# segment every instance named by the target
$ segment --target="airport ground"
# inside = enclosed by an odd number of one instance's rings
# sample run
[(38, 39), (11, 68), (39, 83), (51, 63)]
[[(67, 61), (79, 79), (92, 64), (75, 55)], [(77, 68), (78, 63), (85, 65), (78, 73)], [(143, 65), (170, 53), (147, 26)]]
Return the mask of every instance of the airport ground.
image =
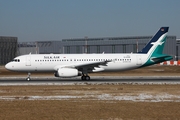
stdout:
[[(180, 84), (133, 84), (115, 83), (111, 84), (107, 83), (103, 84), (92, 84), (88, 84), (60, 85), (18, 85), (12, 86), (6, 85), (0, 86), (0, 113), (1, 119), (25, 119), (30, 120), (39, 119), (50, 120), (55, 119), (59, 120), (64, 119), (78, 119), (83, 120), (87, 119), (106, 120), (135, 120), (139, 119), (146, 120), (176, 120), (180, 119)], [(179, 76), (180, 68), (179, 66), (153, 66), (149, 67), (125, 72), (105, 73), (90, 74), (92, 76), (158, 76)], [(21, 74), (7, 71), (1, 66), (0, 77), (28, 76), (26, 73)], [(52, 73), (47, 73), (45, 74), (42, 73), (38, 74), (31, 74), (39, 77), (43, 76), (50, 76)]]

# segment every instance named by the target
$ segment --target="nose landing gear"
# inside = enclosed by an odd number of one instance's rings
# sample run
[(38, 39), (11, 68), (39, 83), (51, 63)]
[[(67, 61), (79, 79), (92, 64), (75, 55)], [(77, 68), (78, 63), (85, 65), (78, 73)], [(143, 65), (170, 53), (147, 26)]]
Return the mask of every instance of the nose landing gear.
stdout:
[(28, 72), (28, 78), (27, 76), (26, 80), (29, 81), (31, 80), (30, 75), (32, 74)]

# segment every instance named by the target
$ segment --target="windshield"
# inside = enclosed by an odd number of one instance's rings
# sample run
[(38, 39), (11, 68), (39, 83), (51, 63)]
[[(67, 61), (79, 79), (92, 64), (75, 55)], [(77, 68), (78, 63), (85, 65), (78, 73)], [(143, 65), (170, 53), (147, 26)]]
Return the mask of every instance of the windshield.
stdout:
[(13, 59), (13, 62), (20, 62), (20, 59)]

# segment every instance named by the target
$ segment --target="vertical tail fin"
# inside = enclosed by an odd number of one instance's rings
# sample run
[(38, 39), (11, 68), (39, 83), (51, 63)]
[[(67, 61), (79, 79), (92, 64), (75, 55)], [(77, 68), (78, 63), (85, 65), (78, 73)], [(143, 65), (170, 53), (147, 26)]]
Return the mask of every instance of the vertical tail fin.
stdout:
[(149, 66), (150, 65), (159, 63), (165, 61), (171, 60), (172, 58), (173, 57), (162, 53), (164, 48), (164, 45), (166, 41), (167, 34), (169, 27), (161, 27), (159, 30), (148, 43), (142, 50), (142, 51), (138, 53), (147, 54), (147, 59), (146, 63), (142, 66), (141, 67), (145, 66)]
[(142, 50), (143, 51), (138, 52), (141, 53), (151, 54), (153, 53), (158, 54), (162, 54), (164, 46), (164, 44), (166, 40), (167, 34), (169, 27), (161, 27), (159, 30), (148, 43)]

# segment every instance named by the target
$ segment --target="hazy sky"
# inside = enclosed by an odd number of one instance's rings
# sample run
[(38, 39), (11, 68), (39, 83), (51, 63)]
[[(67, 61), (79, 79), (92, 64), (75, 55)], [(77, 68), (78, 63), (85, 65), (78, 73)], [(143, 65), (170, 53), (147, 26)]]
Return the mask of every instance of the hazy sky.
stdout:
[(0, 36), (13, 36), (18, 37), (19, 42), (43, 41), (44, 40), (59, 40), (69, 38), (83, 38), (86, 36), (90, 38), (99, 37), (116, 37), (135, 36), (139, 36), (154, 35), (161, 26), (170, 26), (168, 35), (175, 35), (180, 39), (180, 0), (0, 0)]

